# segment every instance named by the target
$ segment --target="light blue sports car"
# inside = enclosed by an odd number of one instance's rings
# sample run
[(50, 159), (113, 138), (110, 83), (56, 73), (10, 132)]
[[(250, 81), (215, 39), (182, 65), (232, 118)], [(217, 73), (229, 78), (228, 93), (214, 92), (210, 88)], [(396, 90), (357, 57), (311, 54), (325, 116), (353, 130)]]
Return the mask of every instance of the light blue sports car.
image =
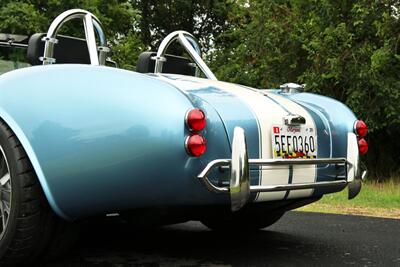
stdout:
[[(360, 165), (360, 155), (367, 153), (368, 145), (364, 138), (368, 130), (366, 124), (357, 118), (349, 108), (334, 99), (304, 92), (304, 86), (291, 83), (283, 84), (279, 89), (261, 90), (219, 81), (201, 58), (199, 45), (192, 35), (183, 31), (173, 32), (164, 39), (157, 52), (144, 52), (140, 56), (136, 72), (118, 69), (108, 57), (107, 41), (100, 22), (95, 16), (85, 10), (73, 9), (65, 12), (56, 18), (46, 34), (35, 34), (30, 37), (6, 34), (0, 34), (0, 260), (0, 264), (26, 262), (66, 247), (73, 230), (71, 222), (101, 216), (119, 216), (135, 224), (143, 223), (157, 225), (197, 220), (214, 230), (244, 231), (264, 228), (274, 223), (287, 211), (317, 201), (325, 194), (349, 188), (349, 198), (355, 197), (361, 189), (361, 180), (367, 172)], [(61, 26), (70, 19), (83, 19), (86, 39), (80, 39), (56, 34)], [(187, 57), (166, 54), (168, 47), (176, 40), (184, 47)]]

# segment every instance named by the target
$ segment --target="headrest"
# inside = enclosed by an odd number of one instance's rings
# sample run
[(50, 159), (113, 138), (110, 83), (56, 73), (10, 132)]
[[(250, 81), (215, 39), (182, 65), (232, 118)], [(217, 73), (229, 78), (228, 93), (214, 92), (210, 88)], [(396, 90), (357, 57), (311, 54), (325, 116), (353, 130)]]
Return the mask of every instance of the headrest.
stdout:
[[(90, 58), (86, 40), (62, 35), (57, 36), (58, 43), (54, 45), (54, 51), (53, 56), (56, 60), (56, 64), (66, 64), (70, 63), (83, 64), (90, 64)], [(47, 35), (43, 33), (36, 33), (30, 37), (28, 45), (28, 49), (27, 54), (28, 62), (32, 65), (40, 65), (43, 63), (38, 59), (43, 56), (44, 52), (44, 48), (45, 42), (41, 39)]]
[[(196, 67), (192, 65), (191, 61), (185, 57), (181, 57), (172, 55), (165, 55), (166, 60), (163, 64), (162, 72), (164, 73), (179, 74), (193, 76), (195, 75)], [(158, 54), (155, 52), (144, 52), (140, 54), (138, 62), (136, 71), (142, 73), (153, 73), (155, 68), (155, 60), (151, 58), (154, 57)]]

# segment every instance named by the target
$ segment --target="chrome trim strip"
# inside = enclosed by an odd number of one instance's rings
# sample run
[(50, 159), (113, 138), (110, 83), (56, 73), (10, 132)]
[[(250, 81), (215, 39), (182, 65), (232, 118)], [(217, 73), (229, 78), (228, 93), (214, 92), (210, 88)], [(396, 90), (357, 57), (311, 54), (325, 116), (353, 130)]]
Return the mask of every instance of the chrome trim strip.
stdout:
[(217, 80), (216, 76), (212, 72), (206, 64), (201, 57), (201, 51), (200, 46), (198, 42), (193, 35), (185, 31), (174, 31), (165, 37), (161, 43), (159, 48), (157, 52), (157, 56), (153, 58), (156, 60), (154, 74), (162, 73), (163, 64), (166, 60), (165, 55), (168, 48), (175, 40), (178, 40), (188, 53), (200, 69), (201, 69), (208, 79)]
[(366, 178), (368, 174), (368, 171), (367, 170), (363, 170), (361, 176), (361, 180), (364, 181), (365, 181)]
[(356, 129), (357, 122), (360, 120), (356, 119), (358, 120), (354, 121), (353, 127), (353, 131), (356, 136), (358, 137), (357, 128)]
[(209, 191), (216, 193), (227, 193), (229, 192), (229, 188), (225, 187), (218, 187), (211, 183), (208, 178), (207, 175), (213, 167), (214, 168), (226, 166), (230, 166), (230, 160), (226, 159), (218, 159), (212, 161), (208, 163), (205, 169), (199, 174), (198, 178), (202, 184), (203, 183), (206, 186)]
[[(344, 158), (338, 158), (334, 159), (289, 159), (291, 160), (283, 159), (249, 159), (248, 161), (249, 165), (264, 166), (300, 165), (328, 164), (351, 164)], [(293, 184), (281, 185), (261, 186), (250, 186), (250, 190), (252, 193), (257, 192), (269, 192), (291, 190), (310, 189), (323, 187), (330, 186), (340, 185), (344, 185), (349, 184), (345, 178), (341, 180), (322, 182), (309, 183)], [(218, 159), (210, 162), (197, 177), (202, 183), (209, 187), (209, 183), (211, 183), (207, 176), (214, 168), (221, 167), (230, 169), (231, 161), (230, 159)], [(223, 192), (230, 192), (230, 189), (226, 187), (218, 187), (211, 184), (212, 191), (220, 193)]]
[(43, 58), (48, 60), (43, 60), (43, 65), (51, 64), (55, 62), (53, 59), (54, 46), (57, 42), (57, 34), (59, 30), (64, 23), (69, 21), (73, 19), (82, 19), (84, 24), (85, 33), (91, 62), (91, 65), (105, 65), (107, 49), (102, 49), (98, 52), (95, 36), (95, 31), (97, 32), (99, 39), (99, 47), (106, 47), (107, 43), (106, 37), (100, 22), (96, 16), (89, 12), (81, 9), (72, 9), (62, 13), (53, 21), (48, 30), (47, 34), (45, 38), (45, 46)]
[[(250, 190), (252, 193), (257, 192), (269, 192), (291, 190), (312, 189), (324, 187), (328, 186), (343, 185), (348, 185), (347, 178), (341, 180), (321, 182), (308, 183), (290, 184), (281, 185), (261, 186), (250, 186)], [(269, 160), (249, 159), (248, 161), (249, 165), (266, 166), (296, 165), (303, 165), (322, 164), (326, 163), (331, 164), (350, 164), (346, 159), (338, 158), (336, 159), (309, 159), (299, 160), (295, 159), (291, 160)], [(220, 160), (215, 160), (209, 163), (203, 171), (199, 174), (197, 178), (208, 188), (213, 189), (209, 191), (219, 193), (230, 192), (230, 188), (224, 187), (218, 187), (212, 184), (209, 180), (207, 176), (214, 168), (221, 167), (228, 167), (230, 170), (231, 160), (227, 159), (218, 159)]]
[(348, 162), (346, 158), (321, 158), (319, 159), (251, 159), (250, 158), (249, 163), (253, 165), (261, 165), (259, 166), (272, 165), (274, 166), (279, 165), (303, 165), (324, 164), (346, 164), (346, 163), (351, 165), (352, 164)]
[[(249, 165), (262, 166), (272, 166), (293, 165), (302, 165), (325, 164), (347, 164), (351, 166), (352, 164), (348, 162), (346, 158), (322, 158), (318, 159), (249, 159), (248, 161)], [(218, 159), (210, 162), (207, 165), (203, 170), (198, 176), (199, 179), (204, 179), (211, 171), (213, 169), (217, 167), (230, 167), (231, 159)]]
[(0, 41), (0, 46), (11, 47), (23, 48), (27, 48), (29, 46), (26, 44), (22, 44), (10, 42), (6, 42)]
[(251, 192), (272, 192), (290, 190), (312, 189), (325, 187), (334, 186), (347, 185), (348, 182), (345, 180), (338, 180), (334, 181), (317, 182), (311, 183), (302, 183), (292, 184), (282, 185), (260, 186), (251, 186), (250, 189)]

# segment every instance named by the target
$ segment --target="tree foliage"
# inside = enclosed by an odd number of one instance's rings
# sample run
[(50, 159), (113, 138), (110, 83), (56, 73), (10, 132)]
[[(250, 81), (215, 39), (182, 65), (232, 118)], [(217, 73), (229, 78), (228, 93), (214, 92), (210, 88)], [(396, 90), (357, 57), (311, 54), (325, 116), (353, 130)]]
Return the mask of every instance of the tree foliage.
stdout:
[(221, 35), (217, 41), (217, 49), (213, 57), (213, 66), (220, 78), (260, 88), (275, 87), (285, 82), (305, 83), (309, 91), (333, 97), (347, 104), (359, 118), (364, 119), (370, 127), (368, 165), (375, 175), (386, 177), (399, 173), (400, 157), (400, 142), (387, 142), (400, 135), (400, 63), (399, 46), (400, 38), (399, 1), (373, 1), (351, 0), (346, 1), (324, 0), (281, 0), (269, 1), (255, 0), (253, 1), (239, 1), (234, 13), (230, 14), (230, 28)]
[[(29, 35), (39, 32), (46, 32), (52, 20), (64, 11), (74, 8), (79, 8), (87, 10), (97, 16), (102, 23), (111, 47), (116, 51), (115, 57), (118, 58), (120, 67), (133, 69), (139, 53), (145, 48), (135, 30), (140, 19), (140, 14), (131, 4), (129, 0), (50, 0), (46, 1), (40, 0), (27, 0), (21, 1), (5, 0), (1, 0), (0, 5), (0, 32), (12, 33)], [(84, 37), (83, 24), (79, 21), (72, 21), (67, 23), (62, 27), (61, 32), (74, 36)], [(127, 55), (127, 51), (123, 49), (130, 49), (130, 56)]]
[(133, 6), (141, 12), (142, 18), (139, 24), (140, 31), (143, 43), (149, 46), (153, 51), (157, 48), (164, 37), (171, 32), (178, 30), (184, 30), (189, 32), (199, 39), (205, 52), (212, 48), (214, 37), (225, 31), (227, 24), (227, 16), (229, 11), (233, 5), (230, 1), (218, 0), (133, 0)]
[(298, 76), (300, 76), (304, 70), (305, 64), (304, 65), (305, 52), (302, 48), (301, 41), (298, 30), (301, 21), (288, 5), (278, 3), (281, 1), (239, 1), (233, 12), (229, 16), (229, 20), (230, 29), (221, 34), (216, 41), (216, 51), (211, 57), (216, 74), (222, 79), (228, 80), (233, 82), (246, 84), (254, 87), (261, 88), (273, 87), (283, 83), (285, 81), (296, 81)]

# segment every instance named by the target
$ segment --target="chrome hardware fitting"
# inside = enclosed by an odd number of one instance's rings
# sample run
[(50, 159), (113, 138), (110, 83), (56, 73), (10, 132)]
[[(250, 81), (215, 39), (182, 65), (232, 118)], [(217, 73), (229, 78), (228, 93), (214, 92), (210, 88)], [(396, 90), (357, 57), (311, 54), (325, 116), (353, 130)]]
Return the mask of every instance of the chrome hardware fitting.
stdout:
[(166, 62), (167, 60), (164, 56), (158, 57), (159, 56), (155, 56), (151, 57), (151, 59), (157, 61), (162, 62)]
[(302, 92), (304, 91), (305, 85), (302, 85), (294, 83), (286, 83), (282, 85), (280, 85), (280, 90), (281, 88), (282, 93), (290, 94)]
[(283, 118), (284, 124), (290, 126), (297, 126), (302, 124), (306, 124), (306, 119), (303, 117), (299, 115), (293, 114), (291, 114), (284, 117)]
[(96, 49), (99, 51), (108, 53), (112, 50), (108, 47), (104, 46), (100, 46)]
[(51, 38), (46, 36), (42, 38), (41, 41), (45, 42), (49, 42), (53, 44), (58, 44), (58, 39), (54, 38)]
[(39, 60), (43, 62), (44, 65), (51, 64), (52, 64), (56, 63), (56, 59), (54, 58), (39, 57)]

